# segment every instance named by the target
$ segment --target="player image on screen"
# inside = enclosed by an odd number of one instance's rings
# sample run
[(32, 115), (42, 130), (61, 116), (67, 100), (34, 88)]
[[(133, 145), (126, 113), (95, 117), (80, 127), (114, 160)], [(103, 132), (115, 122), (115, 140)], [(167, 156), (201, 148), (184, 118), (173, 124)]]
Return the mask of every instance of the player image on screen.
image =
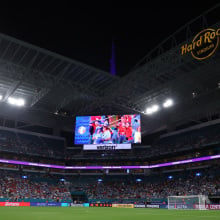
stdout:
[(91, 116), (80, 116), (76, 117), (75, 141), (75, 144), (120, 144), (137, 143), (141, 143), (140, 115), (136, 114), (134, 115), (113, 115)]

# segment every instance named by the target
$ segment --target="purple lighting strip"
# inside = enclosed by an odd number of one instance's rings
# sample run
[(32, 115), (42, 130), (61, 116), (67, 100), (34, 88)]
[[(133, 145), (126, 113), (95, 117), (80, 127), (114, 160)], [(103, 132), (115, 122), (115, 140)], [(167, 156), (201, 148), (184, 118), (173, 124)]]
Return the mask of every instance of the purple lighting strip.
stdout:
[(65, 166), (57, 165), (45, 164), (30, 162), (25, 162), (21, 161), (13, 160), (0, 159), (0, 163), (16, 164), (21, 165), (34, 166), (39, 167), (43, 167), (60, 169), (79, 170), (84, 170), (103, 169), (143, 169), (141, 168), (148, 169), (157, 168), (161, 167), (178, 165), (181, 164), (192, 163), (201, 161), (205, 161), (209, 160), (218, 159), (220, 158), (220, 154), (217, 155), (209, 156), (207, 156), (198, 158), (194, 158), (180, 161), (171, 162), (159, 164), (150, 165), (142, 166)]

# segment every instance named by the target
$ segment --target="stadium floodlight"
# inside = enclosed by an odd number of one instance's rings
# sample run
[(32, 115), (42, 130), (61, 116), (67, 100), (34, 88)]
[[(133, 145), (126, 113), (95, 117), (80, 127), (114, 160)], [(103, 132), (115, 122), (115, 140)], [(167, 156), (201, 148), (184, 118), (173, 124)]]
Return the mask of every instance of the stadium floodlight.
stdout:
[(8, 99), (8, 103), (14, 105), (16, 104), (16, 102), (15, 98), (9, 97)]
[(146, 114), (150, 115), (151, 114), (153, 113), (152, 108), (147, 108), (146, 110)]
[(152, 108), (153, 113), (158, 111), (159, 110), (159, 106), (157, 105), (153, 105)]
[(18, 107), (19, 106), (24, 106), (25, 103), (23, 99), (17, 99), (16, 103)]
[(158, 111), (159, 110), (159, 106), (158, 105), (154, 105), (152, 106), (147, 108), (146, 110), (146, 114), (150, 115), (151, 114), (152, 114)]
[(171, 107), (173, 104), (173, 100), (172, 99), (168, 99), (163, 103), (163, 107), (166, 108)]
[(9, 104), (19, 106), (24, 106), (25, 104), (25, 103), (24, 99), (19, 98), (19, 99), (11, 97), (9, 97), (7, 101), (8, 101)]
[(1, 96), (0, 94), (0, 100), (4, 99), (3, 98), (2, 94)]

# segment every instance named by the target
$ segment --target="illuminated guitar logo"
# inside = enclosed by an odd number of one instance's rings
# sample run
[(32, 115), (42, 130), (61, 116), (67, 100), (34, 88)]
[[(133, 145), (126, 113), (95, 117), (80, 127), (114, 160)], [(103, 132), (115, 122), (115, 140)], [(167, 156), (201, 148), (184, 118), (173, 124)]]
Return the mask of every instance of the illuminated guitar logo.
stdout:
[(181, 55), (184, 55), (190, 52), (193, 57), (198, 60), (203, 60), (208, 58), (215, 53), (219, 45), (220, 28), (216, 30), (211, 28), (210, 28), (203, 30), (196, 35), (192, 41), (192, 43), (188, 44), (182, 45), (181, 50)]

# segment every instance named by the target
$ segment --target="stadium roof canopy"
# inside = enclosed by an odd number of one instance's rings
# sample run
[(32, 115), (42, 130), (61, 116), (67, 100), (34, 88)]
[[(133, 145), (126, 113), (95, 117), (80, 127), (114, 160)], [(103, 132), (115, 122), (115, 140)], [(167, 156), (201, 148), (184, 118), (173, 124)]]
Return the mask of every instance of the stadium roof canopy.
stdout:
[[(142, 114), (142, 133), (146, 134), (158, 131), (164, 129), (168, 129), (192, 121), (198, 121), (202, 118), (206, 117), (210, 117), (215, 114), (220, 114), (220, 104), (219, 100), (220, 90), (220, 45), (212, 56), (204, 60), (197, 60), (189, 53), (186, 55), (181, 55), (181, 46), (190, 43), (196, 34), (202, 30), (208, 28), (212, 28), (216, 29), (220, 28), (220, 22), (212, 18), (219, 18), (219, 5), (188, 23), (166, 39), (138, 63), (133, 70), (123, 77), (113, 76), (109, 73), (68, 58), (10, 37), (0, 33), (0, 94), (4, 96), (1, 105), (4, 106), (4, 102), (10, 97), (23, 97), (26, 101), (25, 114), (27, 115), (29, 111), (42, 112), (56, 114), (66, 114), (66, 117), (73, 117), (79, 115), (122, 114), (138, 113)], [(168, 98), (173, 98), (175, 105), (169, 109), (162, 109), (153, 115), (145, 115), (146, 108), (154, 104), (161, 104)]]

